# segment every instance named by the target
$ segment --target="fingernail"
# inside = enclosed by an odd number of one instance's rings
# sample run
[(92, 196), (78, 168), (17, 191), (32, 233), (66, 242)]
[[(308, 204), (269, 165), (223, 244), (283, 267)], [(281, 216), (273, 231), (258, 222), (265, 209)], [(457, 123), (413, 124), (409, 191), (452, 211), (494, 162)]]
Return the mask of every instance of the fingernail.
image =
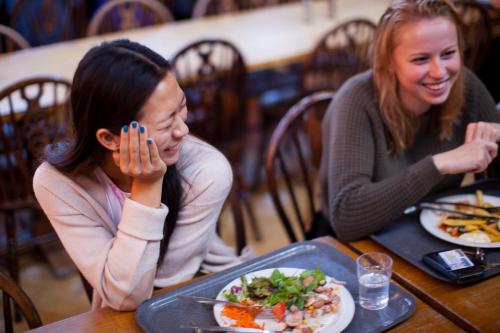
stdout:
[(122, 128), (125, 133), (129, 132), (128, 131), (128, 126), (126, 125), (125, 124)]
[(133, 121), (135, 122), (132, 122), (132, 126), (134, 129), (137, 128), (137, 122)]
[(152, 144), (153, 142), (154, 141), (150, 138), (148, 138), (147, 141), (148, 144)]
[(142, 126), (140, 126), (140, 132), (143, 133), (145, 132), (145, 128)]

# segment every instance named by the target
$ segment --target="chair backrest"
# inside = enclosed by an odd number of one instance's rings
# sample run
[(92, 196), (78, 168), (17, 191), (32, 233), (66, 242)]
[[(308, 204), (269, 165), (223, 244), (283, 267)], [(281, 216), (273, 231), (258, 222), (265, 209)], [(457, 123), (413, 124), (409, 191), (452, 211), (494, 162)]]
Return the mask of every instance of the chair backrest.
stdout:
[(202, 17), (223, 14), (231, 12), (238, 11), (238, 8), (234, 0), (197, 0), (193, 8), (192, 15), (193, 18), (197, 18)]
[(173, 16), (167, 7), (156, 0), (111, 0), (100, 7), (93, 16), (88, 26), (87, 35), (91, 36), (130, 29), (154, 25), (169, 22), (174, 20)]
[(69, 134), (69, 123), (68, 100), (70, 88), (70, 83), (63, 79), (51, 77), (38, 77), (17, 82), (0, 91), (0, 209), (15, 209), (19, 204), (34, 201), (32, 189), (32, 176), (46, 144), (51, 143)]
[(0, 288), (2, 292), (3, 306), (4, 333), (13, 333), (13, 311), (12, 305), (14, 304), (24, 317), (30, 329), (33, 329), (42, 326), (42, 322), (36, 309), (29, 297), (16, 282), (3, 272), (0, 270)]
[(29, 48), (30, 46), (26, 39), (14, 30), (8, 26), (0, 25), (0, 53), (6, 53), (11, 52), (22, 49)]
[(457, 9), (461, 17), (463, 25), (462, 28), (465, 40), (464, 61), (465, 65), (475, 72), (478, 73), (485, 58), (488, 54), (491, 42), (491, 24), (489, 15), (484, 7), (474, 1), (466, 1), (460, 0), (454, 2)]
[(48, 44), (71, 39), (78, 37), (78, 28), (74, 22), (75, 20), (73, 6), (74, 1), (60, 0), (41, 0), (37, 1), (29, 0), (16, 0), (13, 8), (9, 26), (25, 37), (32, 46)]
[[(277, 212), (291, 242), (295, 242), (300, 238), (304, 238), (319, 210), (318, 206), (317, 179), (321, 157), (321, 122), (328, 106), (335, 94), (329, 91), (322, 91), (307, 96), (291, 107), (278, 124), (270, 140), (266, 161), (267, 185)], [(279, 181), (280, 175), (284, 182), (284, 191)], [(288, 211), (285, 207), (291, 207)]]
[(203, 17), (207, 16), (223, 14), (243, 10), (255, 9), (268, 6), (297, 1), (301, 0), (197, 0), (193, 8), (192, 15), (193, 18)]
[(189, 112), (187, 121), (190, 131), (212, 144), (218, 146), (240, 135), (245, 125), (246, 85), (247, 70), (243, 57), (237, 48), (229, 42), (221, 39), (203, 39), (189, 44), (174, 55), (171, 61), (172, 69), (186, 95)]
[(349, 78), (355, 74), (370, 68), (369, 51), (374, 38), (376, 26), (371, 21), (364, 19), (354, 19), (339, 25), (326, 34), (321, 39), (305, 61), (303, 67), (301, 88), (303, 95), (307, 95), (315, 91), (324, 90), (336, 90)]

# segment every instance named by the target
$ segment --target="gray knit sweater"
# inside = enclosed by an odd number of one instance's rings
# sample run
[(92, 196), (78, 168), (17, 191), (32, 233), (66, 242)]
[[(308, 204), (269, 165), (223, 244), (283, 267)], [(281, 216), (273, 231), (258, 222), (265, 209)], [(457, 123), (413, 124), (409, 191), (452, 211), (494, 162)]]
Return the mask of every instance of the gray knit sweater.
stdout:
[(323, 150), (320, 174), (323, 213), (331, 223), (338, 237), (343, 240), (352, 240), (364, 237), (377, 231), (389, 224), (402, 214), (405, 208), (415, 203), (429, 193), (459, 186), (464, 175), (451, 175), (443, 176), (434, 165), (432, 155), (458, 147), (464, 142), (466, 126), (471, 122), (483, 121), (500, 123), (500, 113), (496, 109), (495, 103), (483, 84), (472, 72), (466, 69), (465, 82), (466, 88), (464, 104), (459, 124), (455, 125), (453, 139), (441, 141), (438, 135), (428, 131), (429, 114), (423, 117), (413, 145), (402, 154), (396, 156), (389, 154), (387, 137), (388, 133), (380, 115), (371, 71), (364, 72), (348, 80), (339, 90), (328, 110), (323, 121)]

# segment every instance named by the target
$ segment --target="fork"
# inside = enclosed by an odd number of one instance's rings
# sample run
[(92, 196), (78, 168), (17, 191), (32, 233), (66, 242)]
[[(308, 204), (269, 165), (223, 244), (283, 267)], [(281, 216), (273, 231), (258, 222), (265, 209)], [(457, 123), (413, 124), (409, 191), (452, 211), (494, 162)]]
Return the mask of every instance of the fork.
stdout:
[(246, 328), (240, 327), (234, 327), (212, 326), (206, 326), (190, 325), (192, 326), (181, 325), (181, 328), (189, 328), (193, 329), (194, 333), (201, 333), (205, 331), (210, 332), (224, 332), (247, 333), (279, 333), (276, 331), (274, 331), (263, 329)]
[(486, 211), (490, 213), (500, 213), (500, 206), (488, 207), (484, 207), (472, 204), (457, 202), (440, 201), (436, 201), (434, 202), (430, 202), (428, 203), (434, 204), (438, 204), (449, 205), (467, 207), (474, 208), (478, 208)]
[(475, 214), (460, 211), (439, 207), (439, 203), (433, 203), (423, 202), (416, 205), (408, 207), (404, 210), (404, 214), (410, 214), (416, 211), (421, 210), (429, 210), (445, 212), (451, 213), (469, 219), (483, 219), (492, 222), (500, 222), (500, 216), (494, 216)]
[(209, 298), (191, 295), (177, 295), (176, 298), (180, 300), (194, 301), (198, 303), (215, 305), (216, 304), (230, 305), (233, 306), (248, 309), (260, 309), (260, 312), (258, 312), (256, 317), (259, 319), (270, 319), (274, 318), (271, 308), (260, 305), (247, 305), (235, 302), (228, 301)]

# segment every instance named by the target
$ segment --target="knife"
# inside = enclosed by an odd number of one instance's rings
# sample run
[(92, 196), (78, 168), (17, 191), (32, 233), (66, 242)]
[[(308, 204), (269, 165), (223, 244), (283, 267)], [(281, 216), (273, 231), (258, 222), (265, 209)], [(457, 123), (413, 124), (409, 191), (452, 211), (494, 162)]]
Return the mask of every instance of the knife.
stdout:
[(408, 207), (404, 212), (406, 214), (411, 213), (419, 209), (424, 210), (424, 209), (451, 213), (471, 219), (479, 219), (486, 220), (492, 222), (496, 222), (500, 221), (500, 217), (484, 215), (475, 214), (448, 209), (436, 206), (438, 203), (434, 204), (430, 203), (424, 203), (420, 203), (415, 206)]
[(224, 332), (247, 333), (277, 333), (277, 331), (273, 331), (262, 329), (249, 328), (239, 327), (234, 327), (212, 326), (208, 326), (188, 325), (190, 326), (185, 325), (181, 325), (181, 328), (187, 328), (192, 329), (196, 331), (197, 330), (200, 332), (206, 331), (207, 332)]

